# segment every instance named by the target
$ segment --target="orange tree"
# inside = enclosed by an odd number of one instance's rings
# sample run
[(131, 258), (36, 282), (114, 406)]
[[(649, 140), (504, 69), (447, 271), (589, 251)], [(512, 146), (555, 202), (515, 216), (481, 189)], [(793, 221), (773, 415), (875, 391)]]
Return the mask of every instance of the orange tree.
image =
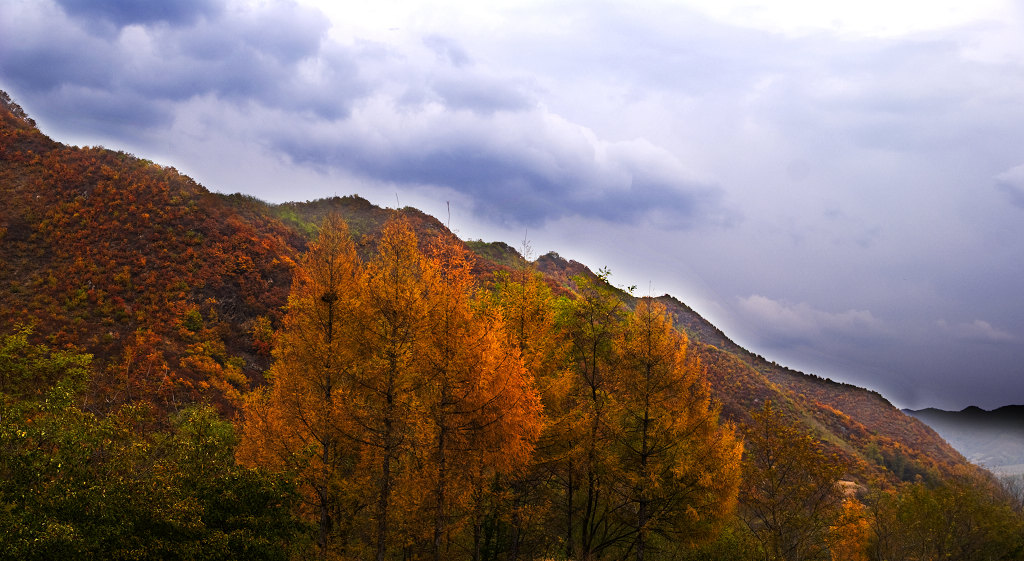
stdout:
[(297, 268), (287, 312), (275, 351), (275, 361), (269, 374), (270, 385), (247, 396), (244, 408), (243, 442), (238, 451), (239, 461), (252, 465), (259, 464), (298, 474), (307, 509), (318, 522), (317, 540), (321, 558), (327, 558), (332, 534), (340, 534), (343, 548), (345, 531), (335, 531), (334, 524), (347, 521), (364, 506), (361, 497), (350, 491), (356, 458), (346, 439), (352, 423), (343, 408), (348, 396), (353, 359), (350, 341), (355, 319), (361, 272), (345, 223), (335, 217), (329, 217)]
[(660, 548), (685, 547), (709, 538), (732, 513), (739, 485), (742, 445), (732, 426), (718, 424), (718, 407), (713, 403), (701, 364), (687, 354), (687, 338), (675, 329), (663, 305), (650, 299), (641, 299), (616, 341), (617, 356), (613, 389), (613, 422), (619, 477), (618, 498), (626, 507), (618, 511), (630, 513), (623, 524), (628, 530), (627, 548), (641, 561)]
[(838, 523), (843, 512), (844, 495), (838, 484), (844, 468), (837, 457), (824, 451), (813, 436), (788, 419), (770, 402), (766, 402), (762, 410), (754, 414), (754, 421), (746, 437), (746, 453), (743, 465), (743, 481), (740, 492), (740, 515), (760, 543), (766, 561), (829, 560), (829, 541), (831, 530)]
[(478, 294), (467, 254), (455, 240), (441, 240), (424, 256), (407, 221), (391, 220), (384, 226), (375, 257), (363, 265), (357, 258), (342, 222), (329, 218), (298, 268), (286, 318), (278, 341), (268, 389), (252, 393), (245, 407), (245, 437), (239, 459), (299, 473), (311, 516), (319, 521), (318, 543), (321, 557), (342, 556), (383, 560), (399, 549), (404, 556), (430, 553), (434, 558), (447, 557), (450, 544), (476, 516), (469, 499), (498, 474), (510, 472), (527, 461), (540, 428), (540, 402), (533, 381), (505, 332), (501, 315)]

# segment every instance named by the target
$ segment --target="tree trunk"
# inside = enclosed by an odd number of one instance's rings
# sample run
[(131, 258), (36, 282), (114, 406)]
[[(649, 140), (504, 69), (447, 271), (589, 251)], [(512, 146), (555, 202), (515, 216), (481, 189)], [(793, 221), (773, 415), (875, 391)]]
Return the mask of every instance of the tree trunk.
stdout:
[(438, 479), (435, 491), (436, 510), (434, 523), (433, 544), (433, 557), (434, 561), (441, 561), (441, 547), (445, 526), (444, 522), (445, 510), (447, 473), (446, 456), (446, 437), (447, 430), (443, 425), (444, 421), (442, 420), (442, 426), (439, 432), (437, 444)]

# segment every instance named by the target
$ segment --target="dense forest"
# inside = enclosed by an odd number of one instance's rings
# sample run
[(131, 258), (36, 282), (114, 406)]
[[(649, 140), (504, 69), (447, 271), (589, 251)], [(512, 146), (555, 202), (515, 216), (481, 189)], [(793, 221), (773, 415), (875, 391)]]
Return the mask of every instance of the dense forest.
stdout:
[(215, 195), (173, 169), (105, 148), (70, 148), (48, 139), (5, 93), (0, 112), (0, 378), (0, 559), (730, 559), (799, 560), (1024, 559), (1024, 495), (1014, 486), (968, 463), (925, 425), (895, 409), (879, 394), (787, 369), (741, 348), (684, 304), (669, 296), (641, 298), (613, 285), (610, 275), (548, 253), (534, 260), (502, 243), (462, 242), (436, 220), (413, 209), (387, 210), (354, 197), (273, 206), (243, 195)]

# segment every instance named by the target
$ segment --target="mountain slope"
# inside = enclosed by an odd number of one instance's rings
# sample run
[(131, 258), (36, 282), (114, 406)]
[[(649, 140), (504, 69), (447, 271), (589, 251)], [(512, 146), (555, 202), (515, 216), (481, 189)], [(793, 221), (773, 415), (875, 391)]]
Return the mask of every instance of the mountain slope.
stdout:
[[(397, 212), (409, 219), (425, 245), (434, 237), (452, 235), (440, 221), (415, 209), (387, 210), (354, 196), (274, 206), (244, 195), (215, 195), (175, 170), (118, 151), (63, 146), (42, 135), (24, 113), (5, 97), (0, 110), (0, 195), (6, 203), (0, 211), (0, 324), (9, 332), (17, 324), (33, 324), (37, 336), (58, 347), (74, 347), (95, 354), (101, 372), (93, 384), (91, 406), (99, 410), (141, 398), (169, 411), (193, 401), (212, 401), (229, 412), (242, 392), (260, 383), (268, 363), (272, 332), (278, 324), (289, 292), (293, 264), (323, 216), (336, 211), (349, 223), (361, 254), (372, 253), (382, 223)], [(888, 484), (921, 476), (942, 476), (967, 462), (926, 425), (900, 412), (877, 393), (793, 371), (744, 350), (686, 305), (667, 295), (660, 297), (704, 364), (714, 393), (726, 417), (743, 426), (766, 400), (774, 401), (795, 422), (810, 428), (828, 446), (847, 459), (851, 479)], [(585, 266), (550, 252), (533, 263), (559, 295), (571, 295), (574, 276), (598, 277)], [(475, 273), (486, 282), (492, 274), (520, 262), (521, 257), (507, 244), (474, 242), (466, 244), (478, 254)], [(636, 299), (620, 290), (622, 299), (632, 306)]]
[[(849, 462), (852, 477), (889, 484), (901, 480), (910, 481), (919, 475), (928, 477), (949, 474), (955, 466), (966, 466), (965, 458), (941, 438), (932, 428), (896, 408), (877, 392), (792, 370), (743, 349), (691, 308), (670, 295), (657, 298), (673, 316), (677, 327), (688, 335), (694, 349), (706, 367), (714, 395), (721, 403), (724, 416), (743, 426), (750, 421), (750, 413), (759, 409), (767, 399), (782, 406), (793, 420), (813, 430), (823, 442)], [(549, 253), (537, 261), (538, 269), (563, 283), (577, 274), (596, 276), (583, 265)], [(630, 304), (636, 299), (622, 291), (621, 296)]]

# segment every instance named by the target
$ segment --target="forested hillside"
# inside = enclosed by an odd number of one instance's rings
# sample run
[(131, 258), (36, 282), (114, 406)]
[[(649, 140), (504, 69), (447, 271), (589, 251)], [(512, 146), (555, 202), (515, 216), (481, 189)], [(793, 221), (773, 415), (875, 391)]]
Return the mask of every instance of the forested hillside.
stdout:
[[(507, 244), (459, 241), (441, 222), (415, 209), (383, 210), (356, 196), (274, 206), (244, 195), (216, 195), (172, 168), (101, 147), (67, 147), (46, 137), (4, 93), (0, 117), (0, 528), (0, 558), (142, 558), (611, 559), (821, 559), (908, 558), (1013, 559), (1022, 555), (1020, 505), (918, 420), (903, 414), (877, 393), (790, 370), (745, 350), (674, 297), (640, 298), (614, 286), (613, 277), (552, 253), (529, 262)], [(945, 541), (924, 539), (942, 527), (957, 528)]]

